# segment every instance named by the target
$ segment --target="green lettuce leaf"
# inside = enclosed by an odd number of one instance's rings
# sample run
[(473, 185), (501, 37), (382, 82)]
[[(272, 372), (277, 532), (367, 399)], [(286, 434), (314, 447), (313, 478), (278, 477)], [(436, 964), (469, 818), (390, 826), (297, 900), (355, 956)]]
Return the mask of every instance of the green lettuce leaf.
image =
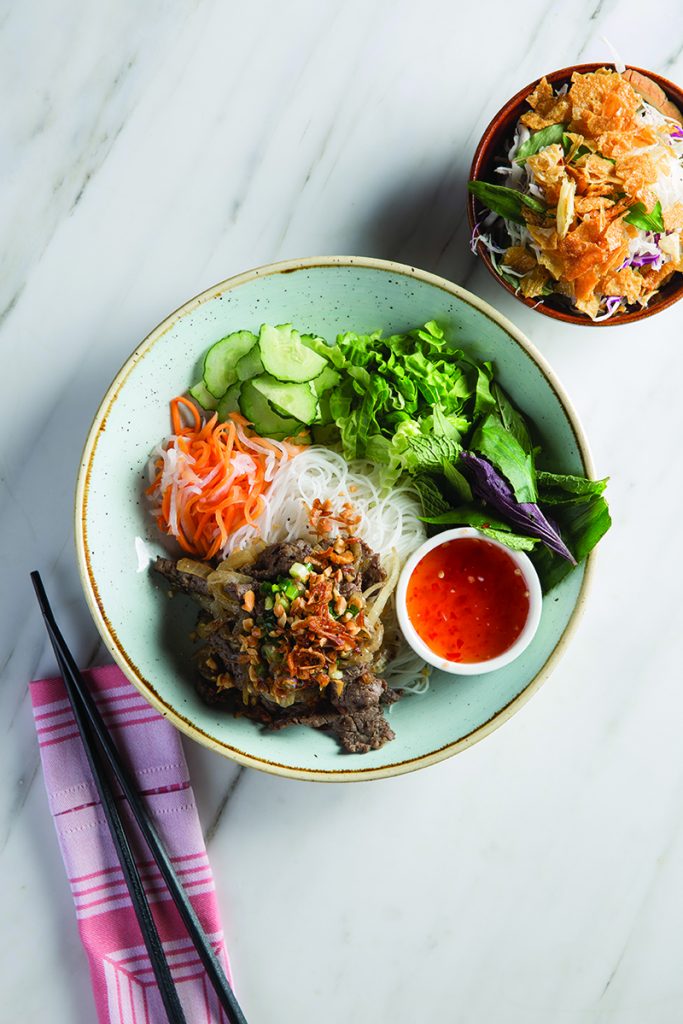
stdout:
[(340, 368), (344, 362), (344, 358), (337, 344), (332, 345), (328, 344), (323, 338), (314, 335), (300, 334), (301, 343), (332, 363), (335, 367)]
[(492, 362), (486, 361), (479, 363), (471, 361), (471, 365), (475, 376), (475, 381), (474, 390), (475, 396), (474, 415), (477, 416), (486, 414), (496, 407), (496, 402), (492, 392), (492, 384), (494, 376)]

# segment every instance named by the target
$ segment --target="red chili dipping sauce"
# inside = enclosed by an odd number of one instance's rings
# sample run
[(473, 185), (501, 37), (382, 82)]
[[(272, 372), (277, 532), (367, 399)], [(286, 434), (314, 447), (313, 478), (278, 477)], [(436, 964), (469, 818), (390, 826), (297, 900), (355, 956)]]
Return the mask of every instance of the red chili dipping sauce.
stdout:
[(526, 622), (529, 611), (529, 595), (523, 574), (511, 557), (502, 549), (483, 539), (463, 538), (449, 541), (431, 550), (421, 559), (409, 579), (406, 596), (408, 617), (423, 642), (438, 656), (453, 662), (474, 663), (492, 659), (504, 653), (518, 638)]

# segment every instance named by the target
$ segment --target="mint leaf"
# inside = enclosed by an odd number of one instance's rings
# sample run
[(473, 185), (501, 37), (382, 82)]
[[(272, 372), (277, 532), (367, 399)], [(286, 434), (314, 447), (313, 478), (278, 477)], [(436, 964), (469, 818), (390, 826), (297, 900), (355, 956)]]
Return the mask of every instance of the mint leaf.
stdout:
[[(416, 476), (413, 482), (414, 488), (421, 502), (423, 517), (437, 517), (448, 511), (450, 505), (443, 495), (435, 480), (429, 475), (421, 473)], [(424, 521), (430, 521), (428, 518)]]
[(441, 470), (443, 463), (453, 463), (457, 461), (462, 450), (461, 446), (457, 440), (444, 436), (431, 436), (419, 435), (407, 439), (406, 466), (414, 472), (418, 470)]

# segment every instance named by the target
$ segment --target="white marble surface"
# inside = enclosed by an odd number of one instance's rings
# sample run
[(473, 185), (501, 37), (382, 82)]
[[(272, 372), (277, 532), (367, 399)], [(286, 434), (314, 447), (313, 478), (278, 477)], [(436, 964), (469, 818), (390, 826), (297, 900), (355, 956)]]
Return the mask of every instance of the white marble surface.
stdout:
[(488, 298), (530, 335), (562, 377), (588, 430), (599, 473), (610, 473), (615, 527), (603, 546), (588, 611), (562, 664), (526, 709), (483, 743), (439, 766), (395, 780), (341, 787), (289, 782), (242, 769), (187, 744), (241, 998), (251, 1024), (463, 1022), (469, 1024), (672, 1024), (683, 1019), (683, 776), (680, 595), (681, 554), (675, 526), (683, 500), (680, 458), (683, 305), (643, 324), (594, 333), (556, 325), (508, 297), (468, 254), (462, 187), (478, 134), (504, 99), (545, 70), (607, 55), (604, 33), (628, 61), (683, 81), (683, 17), (675, 0), (646, 5), (630, 0), (459, 4), (447, 0), (253, 0), (249, 3), (114, 0), (25, 0), (0, 8), (0, 238), (1, 463), (0, 746), (0, 1021), (93, 1022), (89, 982), (42, 784), (26, 691), (27, 680), (55, 669), (29, 588), (28, 570), (40, 567), (82, 664), (106, 660), (80, 594), (71, 533), (72, 492), (81, 444), (103, 391), (131, 349), (168, 311), (218, 279), (274, 259), (326, 253), (360, 253), (403, 260), (439, 272)]

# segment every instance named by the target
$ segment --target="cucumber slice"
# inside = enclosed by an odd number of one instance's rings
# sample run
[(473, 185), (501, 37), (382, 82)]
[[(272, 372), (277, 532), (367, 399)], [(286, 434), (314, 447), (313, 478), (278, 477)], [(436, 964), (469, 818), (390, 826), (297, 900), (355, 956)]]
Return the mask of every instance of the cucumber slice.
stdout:
[(316, 395), (320, 396), (338, 384), (341, 379), (341, 375), (329, 365), (326, 365), (321, 374), (308, 383)]
[(264, 369), (258, 346), (254, 346), (250, 351), (239, 360), (236, 366), (236, 374), (239, 381), (249, 380), (263, 373)]
[(321, 374), (326, 365), (326, 361), (323, 357), (304, 345), (298, 332), (288, 324), (275, 327), (264, 325), (260, 328), (259, 347), (264, 369), (279, 381), (301, 383), (310, 380)]
[(204, 410), (215, 411), (218, 405), (218, 401), (208, 390), (202, 380), (189, 389), (189, 394)]
[(203, 372), (204, 382), (209, 392), (217, 398), (221, 398), (232, 384), (237, 381), (236, 365), (239, 360), (256, 345), (257, 339), (251, 331), (238, 331), (227, 336), (214, 344), (208, 351), (205, 357)]
[(241, 382), (237, 382), (229, 387), (225, 394), (218, 403), (217, 408), (219, 421), (223, 422), (228, 419), (229, 413), (240, 411), (239, 399), (240, 399)]
[(267, 400), (255, 387), (252, 381), (247, 381), (242, 384), (239, 402), (241, 412), (253, 425), (254, 429), (260, 436), (269, 437), (280, 440), (287, 437), (296, 435), (302, 428), (300, 423), (295, 419), (282, 417), (277, 414)]
[(293, 417), (305, 424), (311, 424), (316, 420), (318, 412), (318, 405), (317, 398), (308, 383), (289, 383), (280, 381), (267, 374), (263, 374), (250, 382), (259, 393), (270, 402), (276, 412), (288, 417)]

